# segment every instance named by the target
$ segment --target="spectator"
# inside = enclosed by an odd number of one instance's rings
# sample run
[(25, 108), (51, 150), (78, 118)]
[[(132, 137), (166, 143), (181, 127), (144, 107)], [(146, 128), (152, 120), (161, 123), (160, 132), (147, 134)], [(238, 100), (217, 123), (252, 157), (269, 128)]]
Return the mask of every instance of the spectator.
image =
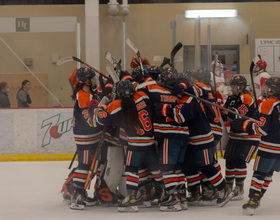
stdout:
[(8, 96), (9, 90), (10, 92), (7, 82), (1, 82), (0, 85), (0, 108), (9, 108), (10, 106), (10, 102)]
[(19, 90), (17, 94), (18, 103), (18, 107), (29, 107), (29, 104), (31, 104), (31, 100), (29, 95), (29, 91), (31, 87), (31, 82), (29, 80), (25, 80), (22, 82), (22, 86)]

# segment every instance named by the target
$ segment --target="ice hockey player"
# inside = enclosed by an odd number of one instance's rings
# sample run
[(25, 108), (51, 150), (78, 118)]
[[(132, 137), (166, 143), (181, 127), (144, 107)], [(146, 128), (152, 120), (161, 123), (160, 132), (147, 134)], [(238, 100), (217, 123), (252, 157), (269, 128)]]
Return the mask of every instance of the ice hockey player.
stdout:
[[(257, 149), (258, 144), (260, 140), (260, 135), (250, 134), (246, 132), (240, 132), (240, 130), (236, 130), (232, 126), (230, 129), (229, 140), (226, 147), (226, 151), (224, 157), (226, 160), (226, 175), (225, 175), (227, 183), (233, 190), (235, 197), (232, 199), (243, 199), (244, 189), (244, 182), (247, 175), (247, 165), (250, 161)], [(247, 90), (246, 91), (247, 82), (245, 77), (241, 75), (235, 75), (230, 82), (232, 91), (232, 95), (228, 97), (225, 105), (230, 109), (235, 111), (240, 114), (253, 118), (256, 116), (256, 107), (253, 99)], [(231, 121), (236, 118), (237, 115), (223, 111), (222, 114), (226, 114), (229, 121)], [(225, 121), (227, 119), (224, 117)]]
[(280, 168), (279, 151), (280, 153), (280, 138), (279, 134), (280, 126), (279, 118), (280, 108), (280, 77), (270, 77), (265, 83), (268, 88), (267, 92), (268, 100), (267, 100), (260, 104), (258, 116), (259, 122), (255, 123), (251, 122), (250, 120), (236, 119), (232, 121), (232, 126), (236, 129), (240, 130), (240, 132), (245, 132), (251, 135), (261, 135), (261, 140), (259, 144), (258, 151), (253, 168), (254, 170), (249, 191), (249, 201), (243, 205), (244, 214), (253, 215), (255, 211), (260, 205), (260, 201), (267, 189), (272, 179), (273, 172), (275, 171), (279, 172)]
[[(186, 177), (188, 182), (188, 189), (190, 195), (188, 199), (190, 203), (198, 202), (201, 198), (201, 175), (204, 175), (211, 182), (208, 184), (203, 186), (204, 190), (204, 199), (215, 200), (219, 206), (223, 206), (231, 199), (231, 191), (225, 182), (222, 176), (219, 164), (217, 162), (214, 157), (215, 148), (222, 134), (221, 124), (219, 122), (219, 110), (217, 110), (215, 106), (207, 105), (199, 101), (199, 105), (195, 108), (196, 115), (195, 119), (187, 122), (189, 127), (190, 135), (190, 144), (189, 144), (184, 165)], [(190, 72), (193, 79), (196, 84), (187, 88), (181, 88), (181, 91), (187, 91), (205, 99), (210, 101), (215, 102), (211, 89), (211, 87), (203, 83), (204, 82), (209, 84), (210, 80), (210, 72), (206, 70), (200, 69), (195, 72)], [(178, 84), (173, 87), (173, 94), (178, 94), (179, 88)], [(188, 114), (182, 110), (179, 113)], [(182, 98), (179, 102), (180, 103), (184, 102)], [(183, 97), (187, 97), (185, 94)], [(215, 135), (212, 135), (214, 131)]]
[(74, 89), (71, 97), (75, 101), (73, 117), (73, 130), (75, 142), (76, 142), (78, 159), (78, 167), (74, 170), (72, 178), (73, 178), (73, 183), (74, 191), (71, 197), (71, 201), (70, 208), (80, 210), (84, 209), (86, 205), (94, 205), (97, 200), (87, 197), (87, 193), (84, 187), (91, 163), (91, 157), (95, 151), (103, 128), (99, 125), (98, 127), (93, 127), (92, 121), (89, 114), (89, 106), (94, 103), (91, 101), (99, 99), (94, 93), (92, 89), (96, 85), (95, 77), (95, 73), (90, 69), (86, 67), (81, 67), (76, 73), (77, 83)]
[(152, 173), (156, 181), (163, 181), (159, 170), (157, 161), (152, 160), (155, 156), (156, 152), (152, 120), (152, 103), (148, 96), (142, 91), (135, 92), (132, 83), (128, 80), (124, 80), (119, 82), (117, 90), (118, 100), (113, 101), (107, 106), (102, 106), (98, 108), (94, 105), (91, 109), (93, 117), (94, 123), (104, 125), (116, 125), (123, 128), (127, 136), (128, 142), (125, 165), (126, 185), (127, 195), (118, 205), (118, 212), (137, 212), (138, 208), (136, 198), (139, 180), (139, 170), (144, 164), (148, 169), (150, 173)]
[[(211, 79), (212, 85), (215, 89), (215, 90), (220, 92), (221, 94), (222, 92), (222, 90), (225, 84), (225, 81), (223, 75), (223, 65), (221, 61), (219, 60), (217, 60), (215, 65), (214, 64), (215, 62), (215, 61), (212, 62), (211, 67)], [(213, 74), (214, 72), (215, 71), (215, 75)], [(215, 66), (215, 68), (214, 70), (214, 66)], [(214, 79), (215, 76), (215, 80)], [(215, 81), (215, 85), (214, 84)]]
[(271, 77), (266, 71), (267, 64), (266, 61), (262, 60), (258, 60), (255, 64), (253, 71), (255, 75), (253, 79), (254, 83), (255, 90), (257, 99), (261, 98), (260, 97), (263, 93), (263, 87), (265, 83), (266, 80)]
[[(187, 210), (188, 208), (186, 196), (185, 177), (182, 168), (182, 164), (184, 161), (184, 157), (189, 141), (189, 130), (186, 124), (181, 124), (181, 117), (168, 118), (166, 114), (165, 107), (169, 108), (177, 103), (178, 98), (176, 96), (172, 95), (168, 88), (172, 88), (173, 85), (178, 82), (178, 74), (176, 69), (170, 67), (164, 69), (159, 76), (159, 81), (161, 86), (150, 88), (149, 91), (156, 103), (155, 112), (155, 130), (157, 130), (157, 138), (160, 154), (160, 167), (162, 172), (165, 185), (165, 193), (160, 201), (160, 211), (174, 211)], [(187, 118), (192, 116), (190, 114)], [(167, 89), (164, 88), (166, 85)]]
[(225, 72), (224, 70), (223, 77), (224, 75), (225, 84), (221, 86), (217, 92), (217, 101), (222, 104), (225, 104), (226, 100), (227, 100), (228, 96), (232, 94), (230, 84), (230, 80), (231, 80), (233, 76), (233, 72), (230, 70), (226, 70)]

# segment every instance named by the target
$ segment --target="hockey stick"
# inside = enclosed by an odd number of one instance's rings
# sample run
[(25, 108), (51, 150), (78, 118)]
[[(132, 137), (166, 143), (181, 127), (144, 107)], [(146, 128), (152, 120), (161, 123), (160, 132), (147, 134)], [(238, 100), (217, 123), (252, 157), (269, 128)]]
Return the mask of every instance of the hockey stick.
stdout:
[(159, 66), (163, 68), (165, 65), (170, 64), (170, 59), (165, 57), (164, 58), (162, 64)]
[(73, 61), (73, 60), (72, 56), (67, 56), (69, 57), (65, 57), (60, 59), (56, 61), (56, 65), (59, 66), (63, 65), (63, 64), (68, 62)]
[(77, 149), (74, 154), (70, 164), (68, 168), (69, 169), (71, 169), (72, 166), (77, 154)]
[(213, 68), (213, 78), (214, 84), (215, 94), (217, 90), (216, 87), (216, 72), (215, 74), (216, 70), (216, 64), (218, 60), (218, 53), (216, 52), (215, 54)]
[[(90, 185), (90, 183), (94, 176), (94, 174), (95, 174), (99, 164), (99, 160), (97, 158), (100, 152), (100, 150), (103, 144), (107, 127), (108, 126), (104, 125), (99, 142), (94, 155), (89, 172), (87, 176), (86, 181), (84, 187), (85, 191)], [(113, 101), (114, 100), (116, 96), (117, 84), (119, 82), (119, 78), (115, 72), (112, 67), (109, 66), (105, 68), (109, 73), (112, 78), (114, 83), (111, 94), (111, 100), (109, 101)]]
[[(120, 75), (121, 69), (121, 60), (118, 62), (116, 58), (113, 56), (112, 55), (110, 52), (106, 52), (105, 54), (105, 58), (112, 64), (113, 64), (114, 68), (115, 68), (118, 75)], [(106, 67), (107, 72), (111, 71), (110, 70), (108, 71)]]
[(170, 56), (170, 65), (173, 69), (174, 67), (174, 59), (176, 54), (182, 47), (183, 46), (181, 42), (178, 42), (172, 50)]
[(136, 53), (140, 66), (143, 76), (144, 74), (144, 70), (141, 57), (140, 52), (133, 42), (128, 38), (126, 40), (127, 45)]
[[(243, 115), (232, 110), (231, 110), (219, 105), (207, 100), (200, 97), (194, 95), (185, 91), (182, 92), (182, 93), (189, 96), (197, 99), (203, 102), (214, 106), (221, 109), (229, 112), (233, 114), (243, 118), (247, 120), (249, 120), (255, 123), (259, 122), (259, 121), (253, 118)], [(169, 88), (167, 89), (172, 89), (172, 87), (165, 85), (161, 85), (164, 87)]]
[(109, 79), (109, 77), (93, 67), (87, 63), (74, 56), (72, 56), (73, 60), (81, 63), (88, 67), (97, 73), (108, 79)]
[(261, 60), (261, 56), (259, 55), (257, 55), (252, 61), (250, 67), (250, 77), (253, 90), (254, 99), (258, 111), (258, 105), (256, 92), (254, 84), (253, 70), (256, 63), (260, 60)]

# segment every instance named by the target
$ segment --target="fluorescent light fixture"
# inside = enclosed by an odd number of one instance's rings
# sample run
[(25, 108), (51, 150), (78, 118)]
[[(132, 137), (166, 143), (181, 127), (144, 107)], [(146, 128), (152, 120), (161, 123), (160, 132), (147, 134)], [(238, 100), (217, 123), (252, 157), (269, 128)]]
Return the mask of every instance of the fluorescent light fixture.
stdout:
[(233, 9), (219, 9), (215, 10), (186, 10), (185, 13), (185, 18), (198, 18), (196, 17), (205, 18), (220, 18), (233, 17), (237, 17), (237, 10)]

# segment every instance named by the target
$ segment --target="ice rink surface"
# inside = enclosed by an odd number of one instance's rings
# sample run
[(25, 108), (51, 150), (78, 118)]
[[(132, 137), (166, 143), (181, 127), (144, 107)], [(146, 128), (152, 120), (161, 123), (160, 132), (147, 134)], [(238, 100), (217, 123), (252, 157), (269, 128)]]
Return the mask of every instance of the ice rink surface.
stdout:
[[(84, 210), (80, 211), (70, 209), (68, 205), (64, 204), (60, 191), (63, 183), (69, 172), (68, 167), (70, 162), (0, 162), (0, 168), (1, 179), (0, 184), (0, 220), (79, 220), (133, 220), (144, 219), (148, 220), (152, 219), (171, 220), (183, 219), (206, 220), (227, 220), (258, 219), (275, 220), (280, 218), (280, 177), (279, 173), (274, 173), (273, 181), (261, 202), (261, 206), (256, 212), (254, 216), (247, 216), (243, 215), (241, 206), (247, 199), (248, 191), (252, 173), (252, 166), (255, 160), (252, 160), (248, 167), (248, 174), (245, 186), (245, 197), (243, 201), (231, 201), (224, 207), (196, 207), (190, 206), (188, 210), (179, 212), (160, 212), (157, 206), (149, 208), (139, 208), (139, 213), (118, 213), (117, 208), (102, 206), (88, 207)], [(224, 159), (218, 159), (223, 169), (224, 167)]]

